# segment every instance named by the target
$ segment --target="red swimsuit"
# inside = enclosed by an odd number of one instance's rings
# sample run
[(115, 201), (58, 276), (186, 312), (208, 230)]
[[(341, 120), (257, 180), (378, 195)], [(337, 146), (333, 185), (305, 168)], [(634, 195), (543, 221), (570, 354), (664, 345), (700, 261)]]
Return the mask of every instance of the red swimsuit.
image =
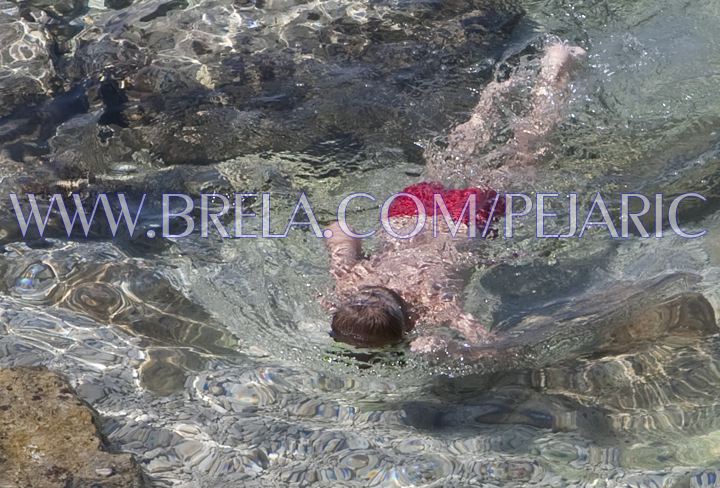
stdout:
[[(494, 222), (505, 213), (505, 202), (496, 191), (489, 188), (446, 189), (442, 184), (434, 182), (422, 182), (407, 187), (401, 191), (418, 198), (424, 207), (426, 215), (431, 216), (435, 215), (434, 195), (439, 194), (447, 207), (448, 212), (456, 223), (472, 194), (476, 195), (476, 206), (475, 225), (479, 227), (485, 224), (490, 216)], [(415, 216), (418, 209), (415, 202), (408, 196), (398, 196), (389, 207), (389, 217)], [(463, 222), (469, 226), (469, 215), (466, 211), (463, 217)]]

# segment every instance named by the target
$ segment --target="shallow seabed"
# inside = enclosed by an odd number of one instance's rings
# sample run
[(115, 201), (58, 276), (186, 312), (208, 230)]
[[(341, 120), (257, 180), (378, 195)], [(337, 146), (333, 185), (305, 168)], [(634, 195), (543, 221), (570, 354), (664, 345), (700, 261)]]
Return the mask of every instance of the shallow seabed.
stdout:
[[(466, 291), (467, 309), (500, 328), (537, 316), (568, 323), (602, 291), (622, 283), (652, 283), (657, 276), (681, 272), (696, 275), (691, 286), (720, 311), (720, 216), (717, 212), (720, 8), (716, 1), (527, 1), (517, 5), (487, 2), (207, 0), (0, 1), (0, 130), (1, 158), (0, 365), (43, 364), (68, 376), (82, 397), (103, 415), (102, 429), (113, 447), (133, 453), (157, 486), (213, 487), (306, 485), (329, 486), (717, 486), (720, 473), (720, 337), (647, 344), (623, 355), (587, 355), (543, 367), (488, 374), (476, 366), (425, 362), (399, 348), (364, 354), (333, 343), (328, 336), (328, 317), (316, 300), (331, 287), (322, 241), (300, 229), (285, 239), (205, 239), (196, 234), (176, 241), (111, 239), (102, 228), (89, 239), (66, 239), (53, 218), (49, 240), (22, 242), (6, 194), (12, 191), (53, 191), (58, 180), (76, 181), (84, 195), (121, 190), (132, 196), (147, 192), (157, 211), (161, 192), (270, 191), (281, 224), (301, 190), (307, 192), (320, 219), (328, 221), (341, 196), (356, 190), (384, 196), (421, 177), (423, 148), (467, 116), (485, 82), (519, 63), (534, 63), (549, 33), (586, 47), (590, 58), (575, 83), (570, 113), (556, 135), (555, 151), (530, 183), (519, 179), (514, 189), (580, 192), (582, 202), (596, 192), (702, 192), (710, 202), (682, 214), (688, 227), (708, 229), (707, 237), (690, 241), (675, 237), (613, 241), (599, 233), (578, 241), (493, 240), (478, 248), (488, 264), (475, 271)], [(371, 225), (377, 210), (369, 206), (352, 214), (356, 221)], [(140, 224), (143, 232), (158, 225), (148, 213)]]

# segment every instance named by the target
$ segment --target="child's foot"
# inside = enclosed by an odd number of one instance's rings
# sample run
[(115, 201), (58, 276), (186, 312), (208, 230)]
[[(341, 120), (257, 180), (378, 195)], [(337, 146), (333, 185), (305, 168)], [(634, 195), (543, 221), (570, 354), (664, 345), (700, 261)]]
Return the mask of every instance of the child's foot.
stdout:
[(578, 46), (573, 46), (558, 42), (550, 46), (546, 51), (541, 62), (541, 76), (545, 82), (555, 83), (559, 82), (564, 83), (563, 77), (568, 74), (571, 70), (585, 59), (587, 55), (586, 51), (582, 48)]

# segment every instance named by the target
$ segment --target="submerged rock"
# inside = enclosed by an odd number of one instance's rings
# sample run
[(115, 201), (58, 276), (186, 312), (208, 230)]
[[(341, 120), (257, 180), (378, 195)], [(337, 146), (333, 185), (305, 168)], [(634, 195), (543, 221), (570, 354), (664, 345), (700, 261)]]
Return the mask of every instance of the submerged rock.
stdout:
[(105, 6), (110, 9), (117, 10), (125, 8), (131, 5), (132, 5), (133, 1), (131, 0), (105, 0)]
[(129, 454), (113, 454), (105, 451), (92, 410), (80, 400), (60, 376), (47, 370), (38, 368), (0, 369), (0, 487), (32, 487), (36, 488), (101, 486), (105, 488), (117, 487), (128, 488), (144, 486), (143, 478), (138, 467)]
[(568, 301), (555, 303), (539, 313), (524, 315), (520, 321), (510, 326), (500, 338), (489, 345), (475, 346), (453, 343), (450, 348), (452, 355), (465, 361), (473, 359), (483, 372), (492, 372), (539, 368), (586, 355), (621, 354), (632, 352), (665, 340), (690, 341), (715, 335), (719, 330), (714, 308), (704, 295), (692, 290), (700, 280), (700, 276), (690, 273), (673, 273), (642, 282), (618, 283), (602, 291)]
[(87, 0), (11, 0), (22, 8), (35, 8), (40, 9), (46, 12), (50, 15), (57, 18), (67, 17), (71, 18), (76, 16), (83, 12), (87, 6)]
[(162, 167), (178, 164), (212, 164), (238, 157), (270, 151), (310, 152), (329, 140), (352, 137), (368, 155), (388, 151), (416, 156), (416, 141), (449, 125), (449, 120), (473, 105), (467, 86), (479, 86), (490, 76), (492, 65), (500, 58), (509, 35), (523, 14), (513, 1), (467, 2), (444, 1), (402, 2), (387, 1), (314, 5), (301, 0), (282, 2), (201, 0), (189, 8), (190, 2), (169, 0), (87, 2), (83, 0), (0, 2), (0, 24), (9, 27), (5, 51), (0, 48), (0, 65), (12, 68), (12, 76), (0, 79), (0, 117), (0, 137), (11, 160), (28, 162), (28, 172), (33, 173), (39, 160), (57, 171), (57, 179), (78, 172), (82, 177), (106, 174), (113, 165), (126, 163), (143, 150)]

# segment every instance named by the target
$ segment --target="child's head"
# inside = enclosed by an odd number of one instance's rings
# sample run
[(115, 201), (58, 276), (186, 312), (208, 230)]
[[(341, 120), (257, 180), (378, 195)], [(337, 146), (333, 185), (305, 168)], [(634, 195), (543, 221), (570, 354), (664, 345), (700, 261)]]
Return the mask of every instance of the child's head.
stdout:
[(401, 341), (405, 332), (411, 328), (404, 301), (397, 293), (387, 288), (376, 286), (362, 288), (339, 307), (333, 317), (331, 325), (333, 336), (336, 340), (359, 346), (369, 347), (393, 344)]

